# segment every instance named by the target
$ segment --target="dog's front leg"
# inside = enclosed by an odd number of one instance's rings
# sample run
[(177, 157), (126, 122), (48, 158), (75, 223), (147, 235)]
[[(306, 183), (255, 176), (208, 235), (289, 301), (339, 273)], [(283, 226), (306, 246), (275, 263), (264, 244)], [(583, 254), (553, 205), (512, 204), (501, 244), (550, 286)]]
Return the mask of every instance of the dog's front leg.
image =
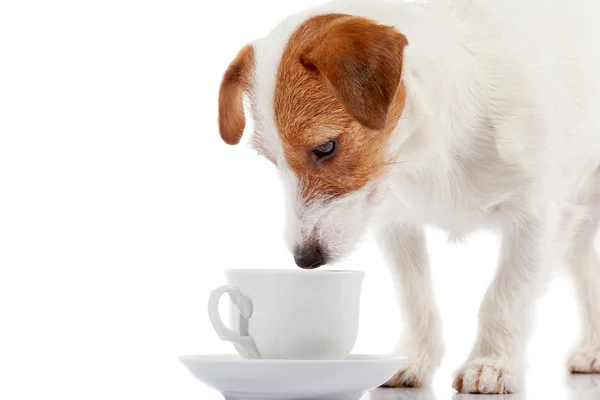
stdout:
[(486, 294), (480, 310), (479, 321), (479, 331), (476, 343), (468, 360), (458, 373), (453, 387), (460, 392), (492, 394), (513, 393), (520, 390), (522, 386), (525, 343), (530, 323), (530, 316), (533, 306), (548, 272), (547, 267), (561, 256), (556, 254), (557, 244), (559, 218), (550, 216), (550, 212), (544, 212), (543, 217), (519, 219), (504, 230), (499, 266), (494, 279)]
[(433, 293), (423, 229), (391, 224), (380, 228), (377, 232), (377, 241), (390, 266), (392, 278), (394, 283), (399, 304), (404, 313), (406, 325), (403, 336), (395, 350), (396, 354), (408, 356), (408, 361), (403, 367), (385, 386), (396, 387), (415, 387), (425, 385), (429, 383), (440, 364), (443, 352), (443, 347), (440, 330), (440, 319)]

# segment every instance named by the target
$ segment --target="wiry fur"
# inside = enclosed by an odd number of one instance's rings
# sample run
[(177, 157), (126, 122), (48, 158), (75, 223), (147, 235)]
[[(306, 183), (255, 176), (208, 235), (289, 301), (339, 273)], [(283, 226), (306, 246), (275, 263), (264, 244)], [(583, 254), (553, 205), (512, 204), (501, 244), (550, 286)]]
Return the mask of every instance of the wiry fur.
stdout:
[[(321, 241), (335, 258), (348, 254), (368, 224), (375, 229), (380, 245), (389, 262), (398, 290), (398, 300), (407, 318), (407, 331), (397, 350), (411, 359), (389, 384), (393, 386), (417, 386), (428, 383), (441, 360), (443, 349), (437, 308), (434, 301), (425, 251), (423, 225), (443, 227), (454, 239), (478, 229), (494, 229), (502, 232), (502, 248), (497, 273), (481, 306), (479, 337), (466, 363), (458, 372), (454, 387), (461, 392), (509, 393), (522, 387), (524, 348), (532, 306), (551, 268), (563, 259), (573, 272), (581, 302), (584, 330), (581, 346), (568, 363), (574, 372), (600, 372), (600, 264), (592, 244), (600, 212), (600, 24), (596, 23), (600, 8), (596, 0), (465, 0), (406, 3), (399, 1), (338, 1), (288, 18), (269, 35), (253, 43), (256, 57), (255, 111), (261, 140), (280, 168), (288, 192), (289, 218), (287, 233), (291, 247), (299, 245), (317, 226)], [(393, 26), (409, 40), (404, 52), (402, 79), (407, 94), (405, 110), (387, 146), (392, 165), (385, 176), (344, 197), (306, 203), (299, 194), (298, 181), (288, 169), (273, 118), (273, 92), (277, 67), (287, 39), (307, 17), (332, 12), (360, 16)]]

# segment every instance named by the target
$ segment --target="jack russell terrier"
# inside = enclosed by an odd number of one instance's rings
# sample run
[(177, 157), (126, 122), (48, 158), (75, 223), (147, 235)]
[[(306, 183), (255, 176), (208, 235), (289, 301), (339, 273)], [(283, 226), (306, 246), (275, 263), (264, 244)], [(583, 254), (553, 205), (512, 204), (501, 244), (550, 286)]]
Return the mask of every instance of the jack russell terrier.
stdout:
[(481, 307), (478, 338), (465, 364), (458, 370), (454, 384), (456, 391), (472, 393), (511, 393), (522, 389), (525, 347), (533, 306), (552, 268), (561, 263), (571, 271), (582, 309), (583, 340), (567, 362), (572, 373), (600, 373), (600, 264), (593, 243), (600, 216), (600, 5), (597, 0), (445, 0), (406, 2), (399, 0), (349, 0), (333, 2), (288, 17), (266, 36), (243, 47), (223, 75), (219, 96), (219, 126), (221, 138), (230, 145), (239, 143), (245, 127), (244, 99), (255, 126), (250, 144), (278, 168), (285, 190), (287, 210), (286, 237), (298, 266), (309, 269), (340, 259), (351, 251), (368, 226), (373, 229), (389, 265), (407, 321), (406, 332), (396, 351), (410, 359), (386, 386), (419, 386), (428, 384), (441, 361), (443, 350), (439, 316), (432, 291), (423, 227), (430, 224), (442, 228), (454, 239), (478, 229), (494, 229), (503, 233), (499, 265)]

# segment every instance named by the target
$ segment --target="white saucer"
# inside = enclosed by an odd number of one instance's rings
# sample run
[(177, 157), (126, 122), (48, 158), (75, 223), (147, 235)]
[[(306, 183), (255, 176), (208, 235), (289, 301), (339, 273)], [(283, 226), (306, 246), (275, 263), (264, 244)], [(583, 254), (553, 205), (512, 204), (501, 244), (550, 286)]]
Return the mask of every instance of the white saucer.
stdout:
[(246, 360), (236, 355), (192, 356), (181, 356), (180, 359), (194, 377), (211, 387), (219, 391), (229, 400), (306, 400), (310, 399), (329, 400), (357, 400), (367, 391), (383, 384), (397, 372), (404, 362), (405, 358), (390, 356), (366, 355), (352, 355), (343, 360)]

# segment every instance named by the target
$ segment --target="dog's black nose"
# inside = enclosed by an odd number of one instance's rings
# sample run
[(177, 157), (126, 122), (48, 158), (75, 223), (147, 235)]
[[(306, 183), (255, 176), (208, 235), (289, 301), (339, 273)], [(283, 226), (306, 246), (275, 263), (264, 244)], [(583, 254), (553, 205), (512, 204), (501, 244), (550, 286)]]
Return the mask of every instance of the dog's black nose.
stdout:
[(300, 267), (304, 269), (312, 269), (317, 268), (325, 263), (325, 261), (322, 253), (318, 247), (307, 247), (307, 248), (296, 250), (294, 253), (294, 259), (296, 264)]

